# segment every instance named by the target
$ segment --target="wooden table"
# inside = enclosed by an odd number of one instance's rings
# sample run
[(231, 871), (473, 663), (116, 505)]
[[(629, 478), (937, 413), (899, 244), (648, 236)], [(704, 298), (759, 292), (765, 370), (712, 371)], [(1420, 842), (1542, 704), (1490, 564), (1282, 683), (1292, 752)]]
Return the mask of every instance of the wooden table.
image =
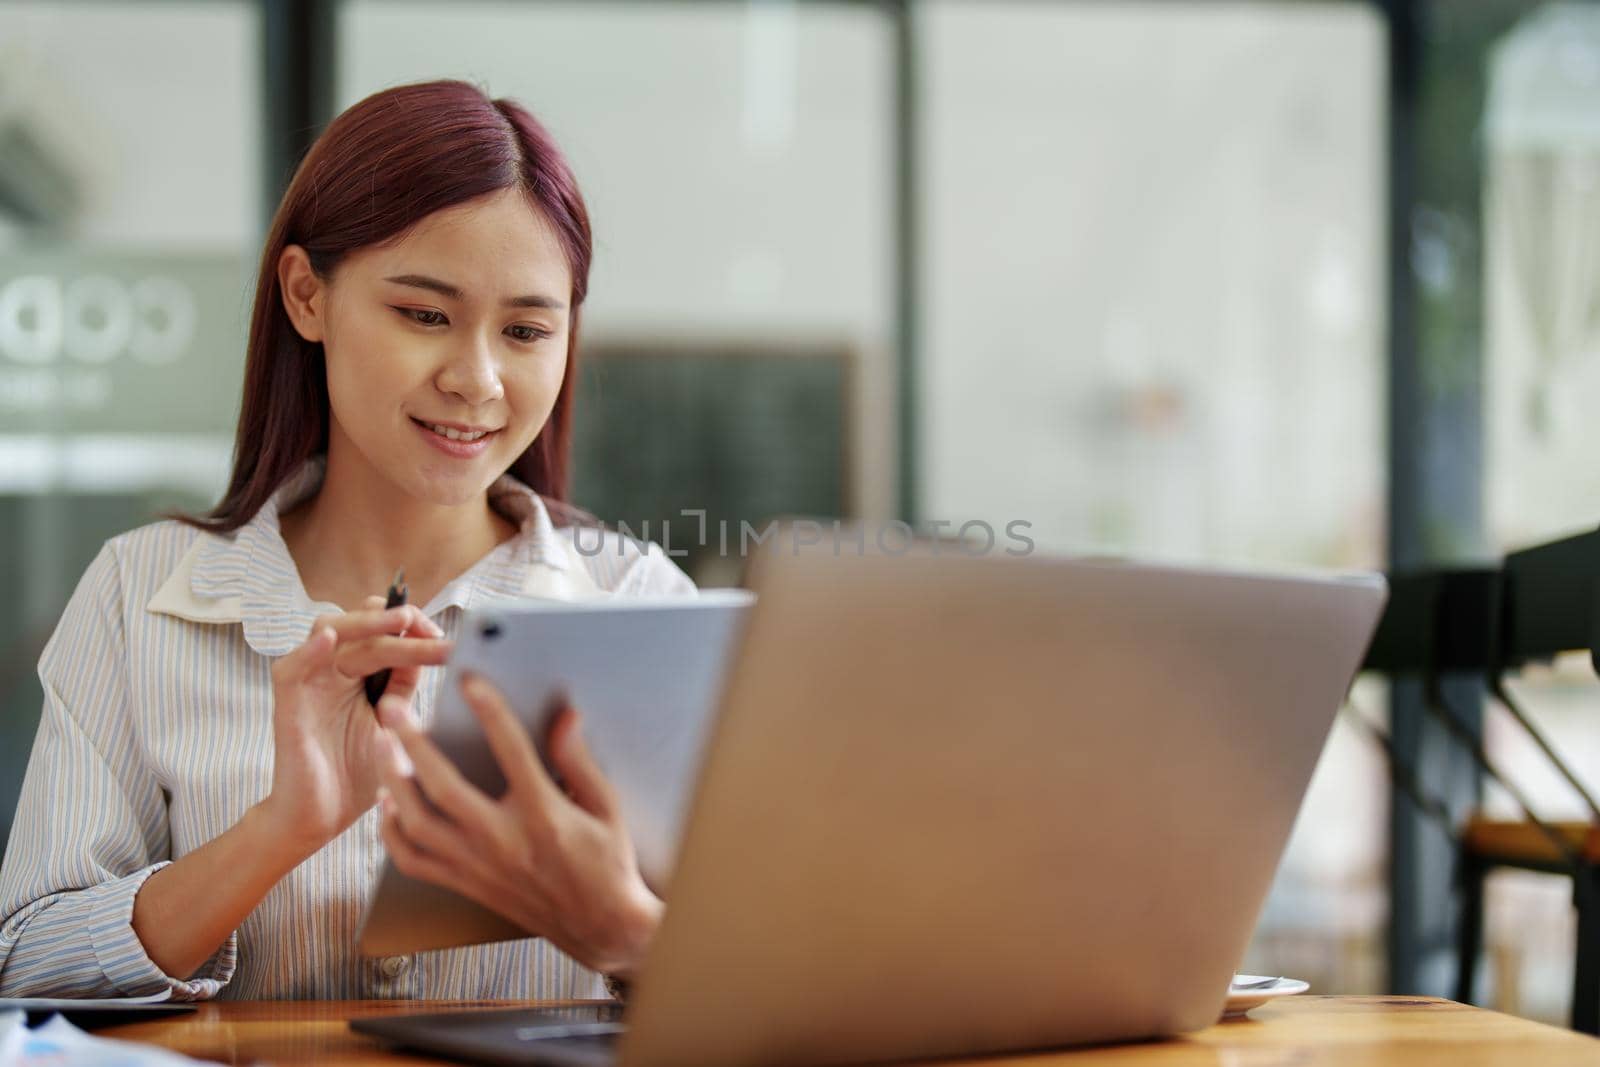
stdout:
[[(1328, 1063), (1382, 1067), (1451, 1067), (1600, 1065), (1600, 1040), (1492, 1012), (1432, 998), (1303, 996), (1283, 999), (1256, 1009), (1246, 1020), (1218, 1024), (1196, 1034), (1166, 1041), (1020, 1056), (961, 1060), (961, 1067), (991, 1064), (1017, 1067), (1151, 1064), (1163, 1067), (1311, 1067)], [(356, 1017), (473, 1007), (507, 1007), (507, 1002), (359, 1001), (355, 1002), (249, 1002), (205, 1004), (193, 1015), (100, 1030), (100, 1036), (150, 1042), (200, 1058), (240, 1064), (253, 1063), (350, 1065), (439, 1063), (444, 1061), (388, 1052), (376, 1041), (350, 1031), (345, 1022)]]

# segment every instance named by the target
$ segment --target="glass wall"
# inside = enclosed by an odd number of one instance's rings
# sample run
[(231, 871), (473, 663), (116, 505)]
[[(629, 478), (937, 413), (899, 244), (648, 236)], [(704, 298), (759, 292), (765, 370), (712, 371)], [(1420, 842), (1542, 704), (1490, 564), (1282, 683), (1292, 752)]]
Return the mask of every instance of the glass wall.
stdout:
[(0, 587), (10, 608), (0, 619), (0, 840), (7, 832), (42, 702), (34, 664), (80, 574), (105, 539), (173, 508), (213, 501), (225, 480), (242, 363), (243, 325), (258, 240), (260, 87), (258, 12), (244, 2), (49, 3), (20, 0), (0, 11)]
[[(1488, 536), (1497, 550), (1508, 551), (1556, 539), (1600, 525), (1600, 469), (1594, 464), (1600, 424), (1584, 407), (1600, 390), (1600, 224), (1600, 9), (1588, 3), (1502, 3), (1438, 26), (1440, 62), (1479, 72), (1472, 96), (1481, 149), (1475, 158), (1455, 157), (1455, 182), (1477, 184), (1469, 210), (1447, 214), (1480, 266), (1485, 417), (1485, 489)], [(1508, 1010), (1563, 1023), (1568, 1017), (1576, 932), (1570, 879), (1508, 871), (1492, 875), (1487, 906), (1485, 976), (1490, 995)], [(1600, 795), (1600, 696), (1588, 655), (1525, 672), (1509, 686), (1593, 796)], [(1485, 721), (1486, 747), (1548, 819), (1584, 820), (1590, 810), (1541, 755), (1533, 741), (1504, 712), (1491, 708)], [(1485, 804), (1492, 814), (1520, 819), (1521, 813), (1501, 789), (1489, 787)]]
[[(922, 333), (923, 496), (928, 517), (1032, 520), (1038, 543), (1062, 550), (1264, 565), (1382, 567), (1385, 481), (1385, 43), (1382, 23), (1368, 4), (1003, 3), (948, 0), (920, 6), (921, 89), (925, 116)], [(1378, 752), (1341, 722), (1327, 747), (1245, 969), (1301, 975), (1319, 990), (1381, 989), (1387, 781)], [(1382, 710), (1382, 694), (1363, 686), (1356, 699), (1370, 715)]]
[[(737, 581), (739, 564), (712, 551), (720, 522), (759, 524), (776, 512), (882, 516), (893, 506), (895, 441), (892, 244), (891, 26), (878, 10), (838, 4), (622, 3), (453, 3), (447, 17), (430, 5), (354, 0), (341, 6), (337, 90), (341, 108), (382, 87), (434, 77), (460, 77), (521, 101), (546, 124), (569, 155), (590, 207), (597, 247), (585, 316), (574, 498), (604, 519), (662, 540), (662, 520), (702, 584)], [(707, 511), (706, 537), (685, 510)]]

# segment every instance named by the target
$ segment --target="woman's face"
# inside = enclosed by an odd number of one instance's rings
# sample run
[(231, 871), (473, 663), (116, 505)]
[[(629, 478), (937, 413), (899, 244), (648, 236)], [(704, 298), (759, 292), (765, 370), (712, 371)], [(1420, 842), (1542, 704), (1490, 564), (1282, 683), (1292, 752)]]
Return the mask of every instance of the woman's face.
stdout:
[(556, 234), (518, 189), (508, 189), (428, 216), (397, 242), (348, 254), (326, 282), (310, 272), (301, 249), (290, 247), (280, 268), (286, 306), (301, 336), (324, 343), (331, 410), (329, 463), (354, 461), (419, 500), (445, 505), (464, 504), (476, 498), (529, 447), (551, 413), (563, 380), (568, 346), (571, 274)]

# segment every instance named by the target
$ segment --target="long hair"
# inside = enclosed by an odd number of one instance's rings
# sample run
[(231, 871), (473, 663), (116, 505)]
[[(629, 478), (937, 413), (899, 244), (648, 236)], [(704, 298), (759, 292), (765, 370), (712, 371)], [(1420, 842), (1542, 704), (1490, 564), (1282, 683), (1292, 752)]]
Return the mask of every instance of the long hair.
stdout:
[(242, 402), (228, 489), (212, 512), (183, 521), (222, 534), (242, 527), (304, 462), (328, 447), (330, 411), (323, 346), (300, 338), (286, 314), (278, 277), (279, 258), (290, 243), (305, 247), (314, 272), (327, 280), (348, 253), (398, 238), (429, 214), (507, 188), (519, 188), (552, 226), (566, 254), (572, 281), (565, 377), (546, 425), (509, 471), (566, 514), (579, 319), (592, 256), (592, 237), (585, 204), (567, 161), (545, 128), (521, 105), (506, 99), (493, 99), (467, 82), (443, 80), (391, 88), (368, 97), (339, 115), (317, 139), (297, 169), (272, 222), (262, 254), (247, 346)]

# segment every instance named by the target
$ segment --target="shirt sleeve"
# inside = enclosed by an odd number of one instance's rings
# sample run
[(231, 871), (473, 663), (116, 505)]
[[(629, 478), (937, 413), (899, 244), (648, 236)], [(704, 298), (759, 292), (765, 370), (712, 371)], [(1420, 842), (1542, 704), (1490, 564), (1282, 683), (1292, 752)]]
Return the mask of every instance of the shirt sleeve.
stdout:
[(235, 934), (192, 976), (167, 976), (149, 957), (132, 926), (133, 900), (146, 879), (169, 862), (170, 842), (165, 795), (145, 762), (131, 721), (129, 663), (123, 620), (120, 574), (114, 544), (107, 544), (84, 574), (38, 664), (45, 702), (0, 875), (0, 996), (119, 997), (170, 993), (174, 1000), (213, 997), (231, 978), (238, 957)]

